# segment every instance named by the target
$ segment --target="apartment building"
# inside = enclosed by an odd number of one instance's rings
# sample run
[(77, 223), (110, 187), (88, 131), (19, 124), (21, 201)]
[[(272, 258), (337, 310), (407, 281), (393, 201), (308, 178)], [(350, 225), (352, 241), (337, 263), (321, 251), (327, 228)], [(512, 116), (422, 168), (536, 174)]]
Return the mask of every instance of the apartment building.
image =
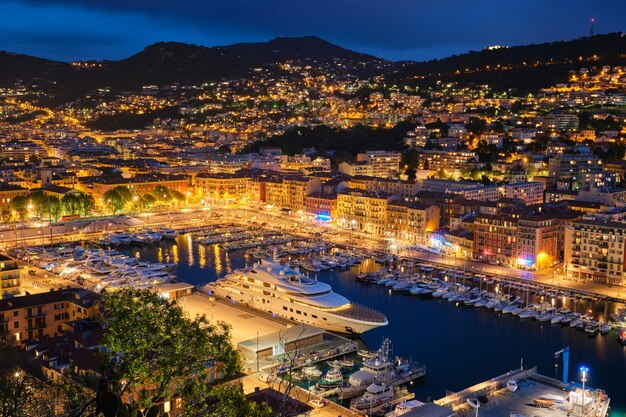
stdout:
[(563, 130), (574, 130), (578, 129), (579, 125), (579, 121), (578, 117), (574, 114), (564, 114), (555, 113), (544, 116), (541, 120), (542, 128), (546, 130), (554, 130), (558, 131)]
[(25, 188), (15, 185), (4, 182), (0, 182), (0, 207), (6, 206), (10, 205), (14, 198), (20, 196), (26, 196), (29, 194), (29, 190)]
[(574, 278), (599, 282), (612, 285), (623, 285), (626, 281), (626, 241), (626, 222), (579, 219), (572, 222), (565, 230), (565, 266), (567, 275)]
[(356, 159), (357, 162), (367, 162), (371, 168), (371, 176), (380, 177), (382, 178), (397, 177), (400, 172), (400, 168), (401, 154), (398, 152), (376, 151), (367, 151), (369, 152), (357, 154)]
[(381, 178), (365, 176), (353, 176), (348, 181), (348, 186), (351, 188), (357, 188), (374, 192), (384, 192), (390, 194), (396, 195), (401, 198), (406, 200), (411, 198), (418, 192), (420, 187), (419, 183), (415, 181), (386, 178)]
[(428, 244), (429, 233), (439, 228), (440, 214), (440, 210), (438, 206), (397, 200), (387, 203), (387, 231), (390, 237), (404, 240), (417, 244)]
[(321, 192), (315, 192), (305, 197), (306, 213), (315, 215), (319, 220), (335, 220), (337, 216), (337, 194), (329, 194)]
[(337, 224), (347, 229), (368, 233), (380, 237), (385, 236), (387, 219), (387, 203), (398, 198), (386, 193), (378, 193), (359, 189), (347, 188), (338, 192), (337, 197)]
[(5, 298), (19, 295), (21, 291), (21, 275), (19, 266), (16, 261), (4, 255), (0, 254), (0, 298)]
[(237, 203), (241, 201), (247, 197), (247, 178), (242, 175), (234, 173), (202, 173), (195, 176), (194, 182), (195, 188), (195, 196), (206, 204), (212, 204), (225, 205)]
[(430, 150), (422, 150), (418, 157), (418, 169), (434, 171), (443, 170), (451, 173), (467, 167), (468, 162), (474, 163), (478, 161), (478, 157), (474, 152), (464, 151), (431, 150)]
[(503, 197), (508, 198), (520, 199), (528, 205), (539, 204), (543, 203), (544, 197), (544, 184), (540, 182), (517, 182), (503, 185), (501, 188)]
[(77, 321), (85, 319), (94, 321), (102, 319), (97, 306), (101, 296), (86, 289), (70, 288), (64, 288), (43, 293), (7, 298), (0, 300), (0, 338), (4, 343), (17, 345), (25, 341), (40, 340), (44, 338), (73, 332), (73, 324)]
[(549, 176), (551, 184), (560, 189), (576, 190), (582, 188), (584, 174), (589, 172), (602, 171), (603, 167), (602, 161), (596, 155), (588, 154), (564, 154), (551, 157), (548, 164)]
[(498, 214), (498, 215), (481, 214), (475, 217), (474, 228), (473, 258), (477, 260), (513, 266), (517, 265), (517, 218), (507, 215)]
[(475, 217), (473, 225), (474, 238), (473, 255), (475, 259), (527, 269), (540, 269), (551, 265), (563, 258), (563, 245), (565, 238), (565, 228), (572, 221), (581, 217), (580, 213), (568, 210), (562, 210), (551, 212), (540, 211), (536, 212), (518, 212), (495, 214), (481, 214)]

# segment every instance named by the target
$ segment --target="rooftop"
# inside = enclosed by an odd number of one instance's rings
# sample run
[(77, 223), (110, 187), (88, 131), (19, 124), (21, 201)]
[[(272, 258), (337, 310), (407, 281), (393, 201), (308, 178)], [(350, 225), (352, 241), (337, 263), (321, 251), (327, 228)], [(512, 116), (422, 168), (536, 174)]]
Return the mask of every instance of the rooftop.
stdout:
[(4, 299), (0, 300), (0, 311), (4, 311), (43, 305), (62, 301), (66, 301), (86, 307), (92, 306), (96, 301), (100, 299), (100, 295), (88, 290), (77, 288), (65, 288), (56, 290), (53, 289), (48, 292), (21, 296), (8, 299)]

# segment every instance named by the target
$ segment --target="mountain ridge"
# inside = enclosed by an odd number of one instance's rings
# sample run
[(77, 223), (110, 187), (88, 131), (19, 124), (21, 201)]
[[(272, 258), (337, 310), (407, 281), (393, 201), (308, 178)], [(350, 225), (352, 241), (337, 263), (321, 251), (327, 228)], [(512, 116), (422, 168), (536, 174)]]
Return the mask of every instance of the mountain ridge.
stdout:
[[(626, 64), (626, 38), (622, 32), (570, 40), (518, 46), (493, 50), (472, 51), (444, 58), (421, 62), (411, 61), (391, 62), (380, 58), (341, 47), (316, 36), (280, 37), (264, 42), (245, 42), (213, 47), (175, 42), (157, 42), (130, 56), (119, 60), (94, 61), (97, 65), (83, 67), (64, 62), (4, 51), (0, 51), (0, 85), (10, 86), (19, 81), (29, 85), (36, 84), (49, 88), (61, 100), (76, 98), (88, 91), (107, 86), (116, 91), (136, 90), (147, 84), (167, 85), (176, 83), (190, 85), (244, 77), (255, 68), (286, 61), (329, 63), (337, 59), (351, 62), (352, 67), (361, 76), (384, 75), (387, 84), (425, 86), (440, 81), (455, 81), (466, 84), (489, 84), (501, 89), (515, 89), (522, 90), (547, 86), (554, 82), (566, 81), (567, 71), (585, 66)], [(599, 54), (598, 60), (591, 62), (577, 59), (581, 57), (588, 58), (592, 54)], [(510, 71), (495, 71), (498, 66), (511, 66)], [(533, 67), (535, 61), (542, 63)]]

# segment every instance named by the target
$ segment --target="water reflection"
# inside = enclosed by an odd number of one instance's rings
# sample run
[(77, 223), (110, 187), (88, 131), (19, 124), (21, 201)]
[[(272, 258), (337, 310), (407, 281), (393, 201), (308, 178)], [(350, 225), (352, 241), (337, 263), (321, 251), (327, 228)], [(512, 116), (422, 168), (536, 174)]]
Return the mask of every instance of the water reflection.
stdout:
[(198, 254), (198, 258), (199, 266), (202, 268), (206, 267), (207, 263), (207, 258), (208, 256), (206, 247), (203, 245), (199, 245), (197, 246)]
[(187, 245), (186, 247), (188, 254), (188, 266), (193, 266), (194, 264), (194, 256), (192, 235), (188, 234), (185, 236)]

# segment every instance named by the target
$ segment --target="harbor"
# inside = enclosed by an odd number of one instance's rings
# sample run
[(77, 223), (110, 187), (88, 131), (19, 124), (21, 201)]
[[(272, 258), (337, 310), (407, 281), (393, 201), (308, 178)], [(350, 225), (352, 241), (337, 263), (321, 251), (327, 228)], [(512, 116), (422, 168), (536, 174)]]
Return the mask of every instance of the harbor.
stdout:
[[(425, 364), (428, 374), (403, 382), (409, 391), (405, 399), (425, 402), (440, 397), (449, 390), (458, 391), (482, 378), (487, 379), (523, 357), (525, 363), (536, 364), (540, 372), (561, 374), (561, 367), (551, 354), (565, 346), (572, 346), (572, 363), (589, 363), (594, 384), (613, 394), (612, 408), (624, 410), (626, 405), (619, 395), (623, 373), (625, 352), (615, 328), (603, 333), (600, 328), (591, 338), (585, 330), (588, 323), (608, 324), (612, 319), (622, 319), (623, 306), (583, 294), (550, 292), (540, 285), (522, 283), (496, 276), (480, 276), (459, 269), (443, 268), (434, 263), (399, 261), (388, 254), (335, 246), (321, 240), (308, 239), (285, 232), (239, 229), (237, 225), (221, 225), (214, 228), (199, 227), (179, 232), (177, 237), (153, 242), (112, 245), (94, 241), (83, 243), (78, 250), (70, 244), (63, 248), (37, 247), (24, 248), (13, 254), (35, 266), (44, 267), (54, 264), (46, 256), (69, 259), (82, 251), (82, 258), (119, 259), (160, 266), (167, 272), (167, 280), (145, 286), (154, 288), (172, 280), (191, 283), (200, 290), (207, 284), (241, 269), (250, 268), (264, 259), (276, 257), (312, 280), (327, 284), (353, 302), (369, 306), (386, 314), (389, 324), (363, 333), (357, 341), (359, 350), (378, 349), (386, 338), (393, 340), (393, 354)], [(259, 339), (295, 325), (294, 321), (254, 309), (244, 303), (228, 304), (233, 302), (224, 298), (213, 303), (205, 293), (181, 298), (181, 304), (196, 299), (197, 308), (189, 309), (220, 321), (223, 316), (244, 326), (236, 325), (237, 343), (247, 341), (254, 349), (256, 342), (256, 330), (263, 329)], [(300, 361), (293, 369), (294, 381), (313, 396), (338, 401), (339, 385), (320, 392), (314, 385), (332, 368), (328, 362), (354, 359), (354, 375), (363, 364), (350, 344), (350, 351), (336, 353), (331, 357), (320, 355), (308, 363), (307, 350), (303, 349)], [(248, 237), (228, 242), (206, 241), (218, 231)], [(350, 342), (348, 337), (309, 349), (318, 353)], [(317, 378), (301, 378), (305, 367), (317, 365), (321, 373)], [(280, 367), (280, 355), (273, 355), (258, 367)], [(474, 340), (487, 341), (496, 355), (485, 353)], [(595, 363), (600, 356), (612, 363), (610, 371)], [(564, 316), (577, 315), (570, 320), (552, 321), (555, 316)], [(570, 325), (576, 319), (586, 322), (582, 329)], [(459, 376), (452, 384), (447, 376), (452, 371)], [(253, 371), (257, 367), (252, 359), (245, 366)], [(62, 268), (50, 266), (50, 272), (61, 274)], [(263, 317), (259, 325), (247, 317)], [(242, 247), (224, 247), (224, 243), (234, 243)], [(271, 244), (250, 245), (271, 239)], [(343, 400), (347, 410), (352, 398)], [(86, 279), (82, 285), (98, 284)], [(343, 380), (350, 380), (350, 375), (341, 374)], [(83, 270), (79, 275), (65, 277), (77, 280)], [(429, 343), (431, 336), (438, 343)]]

